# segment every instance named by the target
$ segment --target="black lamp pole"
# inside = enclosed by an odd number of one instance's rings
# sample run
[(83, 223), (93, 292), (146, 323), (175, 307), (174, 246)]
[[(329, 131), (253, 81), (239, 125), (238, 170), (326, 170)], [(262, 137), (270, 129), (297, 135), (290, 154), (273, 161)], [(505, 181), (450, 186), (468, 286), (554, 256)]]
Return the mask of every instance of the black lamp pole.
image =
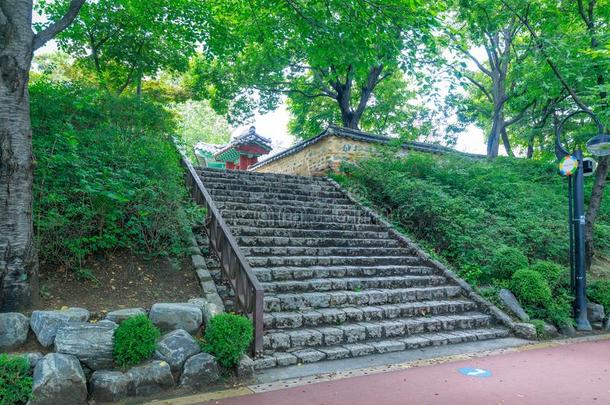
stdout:
[[(588, 331), (592, 329), (587, 316), (586, 283), (585, 258), (585, 228), (584, 191), (583, 151), (579, 148), (572, 154), (578, 162), (575, 178), (569, 178), (569, 205), (570, 253), (570, 262), (572, 286), (575, 297), (574, 310), (577, 330)], [(556, 134), (555, 151), (558, 160), (571, 155), (561, 144), (561, 136), (565, 122), (576, 114), (586, 114), (592, 117), (598, 128), (599, 134), (603, 134), (603, 127), (597, 117), (591, 112), (584, 110), (578, 110), (567, 115), (558, 126)]]

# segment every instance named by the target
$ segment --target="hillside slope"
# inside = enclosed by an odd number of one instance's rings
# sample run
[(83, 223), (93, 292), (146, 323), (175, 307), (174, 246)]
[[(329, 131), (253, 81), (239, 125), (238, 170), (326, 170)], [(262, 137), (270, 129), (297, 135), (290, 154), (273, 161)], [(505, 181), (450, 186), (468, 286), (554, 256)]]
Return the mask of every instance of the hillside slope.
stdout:
[[(364, 202), (380, 212), (399, 228), (453, 267), (460, 275), (475, 285), (491, 285), (497, 288), (511, 285), (510, 275), (503, 280), (493, 274), (497, 262), (504, 260), (507, 252), (522, 252), (531, 266), (541, 259), (561, 265), (563, 286), (568, 279), (567, 181), (557, 173), (556, 166), (552, 163), (519, 159), (499, 158), (492, 162), (450, 155), (435, 155), (412, 152), (406, 157), (398, 160), (389, 150), (385, 156), (360, 162), (356, 165), (345, 165), (335, 179)], [(595, 229), (596, 259), (602, 263), (610, 254), (610, 196), (605, 196)], [(509, 272), (515, 272), (520, 265), (509, 262)], [(597, 268), (594, 278), (610, 273)], [(586, 180), (586, 196), (590, 191), (590, 180)]]

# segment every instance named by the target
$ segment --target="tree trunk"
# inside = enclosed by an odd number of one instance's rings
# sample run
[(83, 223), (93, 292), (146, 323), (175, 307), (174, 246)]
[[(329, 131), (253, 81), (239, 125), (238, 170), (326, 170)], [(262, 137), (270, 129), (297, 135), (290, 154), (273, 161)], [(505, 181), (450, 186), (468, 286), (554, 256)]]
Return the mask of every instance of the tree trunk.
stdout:
[(487, 147), (487, 157), (492, 159), (498, 156), (499, 148), (499, 143), (501, 138), (501, 134), (503, 130), (503, 125), (504, 119), (501, 106), (497, 107), (494, 107), (494, 112), (493, 116), (492, 127), (488, 138)]
[(531, 159), (533, 158), (534, 148), (534, 136), (532, 135), (528, 140), (528, 142), (526, 156), (527, 159)]
[(0, 298), (0, 311), (23, 309), (29, 306), (36, 290), (37, 270), (37, 254), (33, 240), (32, 205), (33, 162), (29, 108), (28, 78), (32, 59), (34, 34), (31, 29), (31, 1), (0, 0), (0, 277), (1, 281)]
[(585, 231), (586, 261), (586, 269), (589, 270), (591, 266), (594, 254), (593, 231), (594, 224), (599, 210), (604, 192), (604, 188), (609, 170), (609, 156), (605, 156), (599, 159), (598, 166), (595, 175), (595, 179), (589, 204), (586, 217)]
[(513, 157), (515, 156), (510, 145), (510, 141), (509, 141), (505, 125), (502, 129), (501, 136), (503, 143), (505, 149), (508, 156)]

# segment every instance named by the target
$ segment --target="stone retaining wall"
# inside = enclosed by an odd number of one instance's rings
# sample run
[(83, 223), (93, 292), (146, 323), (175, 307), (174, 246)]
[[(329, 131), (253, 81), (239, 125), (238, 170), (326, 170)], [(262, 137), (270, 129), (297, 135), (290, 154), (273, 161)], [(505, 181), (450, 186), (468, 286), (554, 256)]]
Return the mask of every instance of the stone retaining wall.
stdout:
[[(85, 308), (65, 308), (58, 310), (33, 311), (30, 317), (17, 313), (0, 313), (0, 352), (16, 351), (27, 342), (30, 331), (42, 347), (50, 352), (45, 355), (41, 352), (15, 353), (10, 355), (27, 357), (33, 377), (33, 396), (32, 405), (57, 404), (86, 404), (88, 399), (104, 402), (117, 401), (129, 396), (147, 396), (175, 387), (198, 389), (215, 383), (220, 378), (219, 366), (213, 356), (202, 352), (195, 337), (212, 317), (224, 311), (224, 307), (202, 253), (202, 247), (207, 251), (207, 239), (200, 235), (192, 237), (190, 250), (192, 262), (202, 289), (202, 297), (193, 298), (184, 303), (156, 303), (150, 309), (138, 308), (121, 309), (109, 312), (100, 320), (91, 320), (91, 313)], [(113, 341), (114, 331), (122, 321), (137, 315), (147, 315), (164, 334), (157, 343), (156, 350), (152, 360), (127, 370), (118, 370), (113, 359)], [(240, 377), (250, 377), (253, 372), (253, 361), (244, 356), (237, 372)]]

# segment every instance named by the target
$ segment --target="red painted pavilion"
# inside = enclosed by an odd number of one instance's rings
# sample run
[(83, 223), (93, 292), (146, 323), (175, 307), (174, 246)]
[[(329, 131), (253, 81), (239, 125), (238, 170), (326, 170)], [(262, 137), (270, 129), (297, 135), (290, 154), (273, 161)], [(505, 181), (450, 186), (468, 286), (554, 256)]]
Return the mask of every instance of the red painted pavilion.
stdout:
[(224, 147), (213, 155), (216, 161), (224, 161), (226, 170), (246, 170), (252, 165), (258, 162), (258, 158), (269, 153), (272, 149), (271, 144), (271, 140), (256, 133), (255, 127), (253, 125), (247, 132), (233, 139), (230, 144)]

